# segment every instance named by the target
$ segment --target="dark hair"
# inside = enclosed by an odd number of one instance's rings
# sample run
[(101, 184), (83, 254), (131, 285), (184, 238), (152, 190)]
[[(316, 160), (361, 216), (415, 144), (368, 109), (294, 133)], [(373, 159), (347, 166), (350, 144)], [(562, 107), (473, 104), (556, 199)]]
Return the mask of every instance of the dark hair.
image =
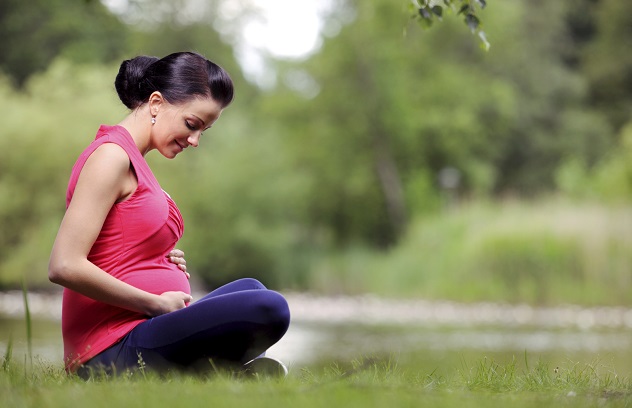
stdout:
[(130, 109), (135, 109), (148, 101), (150, 95), (155, 91), (159, 91), (168, 102), (172, 104), (184, 103), (195, 97), (210, 97), (225, 107), (232, 103), (234, 93), (232, 80), (226, 71), (217, 65), (199, 54), (191, 52), (177, 52), (160, 59), (156, 57), (140, 56), (122, 62), (115, 80), (115, 87), (121, 102)]

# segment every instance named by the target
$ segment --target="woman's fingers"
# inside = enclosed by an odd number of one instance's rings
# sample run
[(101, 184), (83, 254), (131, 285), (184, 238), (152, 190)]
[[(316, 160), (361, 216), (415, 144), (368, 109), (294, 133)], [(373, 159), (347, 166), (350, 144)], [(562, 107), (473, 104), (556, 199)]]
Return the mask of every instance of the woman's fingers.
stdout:
[(177, 249), (173, 249), (169, 254), (168, 256), (170, 261), (178, 266), (185, 274), (188, 279), (190, 278), (190, 274), (187, 272), (186, 261), (184, 258), (184, 252), (181, 250)]
[(172, 256), (171, 255), (170, 260), (171, 262), (185, 268), (186, 270), (186, 260), (183, 258)]
[(183, 251), (179, 249), (173, 249), (169, 254), (169, 256), (173, 257), (184, 258), (185, 255)]
[(158, 307), (151, 315), (156, 316), (160, 315), (181, 309), (188, 306), (188, 305), (192, 300), (192, 296), (186, 293), (177, 291), (168, 291), (170, 292), (165, 292), (158, 296), (159, 300)]

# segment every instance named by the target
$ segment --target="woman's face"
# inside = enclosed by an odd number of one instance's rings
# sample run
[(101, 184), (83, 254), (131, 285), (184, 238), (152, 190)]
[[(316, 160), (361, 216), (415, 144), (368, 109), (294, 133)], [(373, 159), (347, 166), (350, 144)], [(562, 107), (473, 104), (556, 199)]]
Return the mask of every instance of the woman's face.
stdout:
[(211, 98), (196, 98), (182, 104), (172, 105), (164, 100), (155, 116), (157, 122), (152, 125), (150, 140), (150, 148), (155, 148), (164, 156), (171, 159), (186, 148), (190, 146), (197, 147), (203, 132), (211, 127), (220, 116), (222, 111), (221, 105)]

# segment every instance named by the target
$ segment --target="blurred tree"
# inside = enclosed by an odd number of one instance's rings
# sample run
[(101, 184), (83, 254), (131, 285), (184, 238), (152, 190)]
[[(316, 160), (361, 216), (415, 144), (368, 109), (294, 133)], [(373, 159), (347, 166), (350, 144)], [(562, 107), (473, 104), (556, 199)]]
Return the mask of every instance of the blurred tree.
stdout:
[(592, 105), (607, 116), (617, 131), (621, 129), (629, 120), (632, 114), (632, 54), (629, 50), (632, 39), (632, 1), (602, 0), (597, 3), (594, 26), (594, 35), (582, 51), (581, 60), (583, 67), (583, 72), (589, 81), (591, 101)]
[(571, 45), (563, 50), (564, 59), (568, 67), (580, 69), (583, 49), (590, 41), (594, 39), (597, 24), (595, 12), (600, 5), (600, 0), (568, 0), (566, 20), (570, 37)]
[[(282, 121), (288, 128), (287, 142), (291, 144), (297, 171), (311, 173), (310, 221), (314, 227), (325, 225), (332, 231), (337, 245), (364, 239), (383, 248), (394, 244), (405, 230), (411, 204), (430, 207), (437, 192), (436, 184), (436, 176), (443, 167), (452, 166), (463, 170), (465, 184), (473, 188), (488, 188), (491, 169), (486, 163), (499, 154), (492, 138), (503, 137), (512, 104), (511, 89), (477, 69), (480, 57), (466, 34), (461, 35), (449, 22), (425, 34), (416, 33), (401, 37), (401, 27), (406, 25), (407, 16), (386, 1), (354, 3), (356, 18), (333, 39), (327, 39), (320, 53), (301, 66), (289, 69), (284, 76), (285, 87), (299, 89), (298, 95), (289, 100), (287, 91), (281, 91), (275, 103), (271, 97), (264, 115), (282, 115)], [(424, 189), (425, 199), (417, 199), (419, 188)], [(300, 96), (302, 87), (308, 90), (307, 98)], [(502, 133), (485, 133), (489, 127)]]
[[(409, 14), (386, 0), (338, 2), (348, 16), (334, 37), (326, 37), (321, 51), (303, 62), (275, 61), (278, 88), (262, 90), (245, 82), (230, 46), (214, 31), (213, 2), (129, 0), (129, 8), (117, 15), (131, 25), (115, 32), (83, 31), (83, 23), (101, 22), (81, 14), (101, 7), (97, 0), (76, 3), (85, 11), (62, 7), (62, 0), (20, 13), (26, 5), (10, 0), (0, 3), (1, 32), (10, 36), (2, 44), (2, 68), (24, 86), (25, 93), (12, 90), (7, 81), (0, 83), (0, 98), (5, 120), (0, 146), (10, 154), (0, 164), (0, 278), (42, 273), (63, 208), (64, 193), (71, 164), (92, 137), (97, 123), (114, 123), (125, 114), (111, 87), (117, 66), (79, 65), (77, 61), (99, 61), (107, 49), (128, 56), (140, 54), (161, 55), (186, 48), (201, 52), (229, 70), (237, 85), (237, 99), (203, 140), (203, 148), (174, 162), (148, 158), (165, 188), (178, 201), (188, 228), (182, 243), (194, 274), (213, 286), (247, 274), (285, 285), (302, 281), (309, 259), (321, 251), (368, 243), (375, 249), (394, 246), (411, 218), (440, 210), (443, 196), (438, 178), (440, 174), (459, 175), (453, 195), (491, 197), (516, 192), (532, 195), (551, 189), (557, 173), (572, 190), (583, 184), (591, 167), (597, 162), (597, 190), (629, 197), (629, 132), (621, 132), (625, 154), (608, 156), (616, 145), (613, 130), (623, 119), (631, 96), (627, 85), (628, 57), (623, 48), (629, 31), (627, 7), (612, 0), (596, 0), (499, 2), (485, 11), (485, 29), (495, 46), (482, 53), (459, 21), (450, 18), (424, 32)], [(44, 23), (34, 25), (34, 37), (51, 34), (38, 42), (24, 34), (19, 23), (23, 16), (28, 22), (38, 16)], [(40, 58), (64, 57), (48, 66)], [(26, 81), (33, 69), (46, 69)], [(595, 19), (584, 10), (598, 10)], [(20, 68), (14, 73), (9, 72), (8, 65)]]
[(51, 64), (44, 74), (36, 74), (26, 83), (24, 91), (18, 92), (10, 86), (7, 77), (0, 81), (0, 109), (3, 113), (3, 130), (0, 134), (0, 149), (8, 153), (0, 163), (0, 257), (0, 287), (12, 284), (17, 288), (21, 279), (26, 278), (30, 288), (48, 283), (46, 276), (48, 256), (65, 207), (65, 192), (71, 167), (78, 155), (93, 138), (99, 123), (113, 123), (123, 115), (125, 109), (116, 99), (112, 84), (116, 69), (92, 65), (79, 66), (60, 59)]
[[(594, 112), (588, 112), (588, 101), (587, 84), (575, 65), (571, 64), (573, 53), (569, 50), (578, 45), (577, 32), (569, 23), (569, 12), (573, 12), (574, 3), (567, 3), (539, 1), (535, 2), (504, 3), (490, 9), (487, 18), (489, 32), (503, 33), (495, 38), (495, 49), (483, 61), (486, 70), (511, 85), (516, 93), (516, 116), (508, 131), (508, 136), (500, 147), (503, 152), (494, 163), (499, 175), (495, 187), (497, 194), (515, 193), (529, 196), (544, 191), (550, 191), (555, 185), (554, 176), (557, 168), (568, 156), (576, 156), (587, 163), (604, 154), (612, 147), (612, 132)], [(532, 7), (537, 7), (540, 12), (532, 13)], [(578, 126), (578, 120), (585, 125)]]
[(312, 227), (327, 226), (338, 244), (362, 240), (384, 247), (393, 244), (405, 229), (406, 221), (410, 216), (436, 205), (439, 188), (437, 178), (444, 168), (454, 168), (461, 175), (458, 192), (466, 194), (519, 194), (530, 196), (555, 188), (555, 171), (570, 156), (590, 166), (612, 148), (612, 130), (598, 113), (589, 110), (586, 82), (577, 70), (576, 52), (568, 49), (587, 42), (574, 35), (590, 36), (570, 24), (572, 5), (540, 1), (537, 6), (541, 13), (532, 13), (531, 2), (501, 3), (486, 13), (487, 31), (496, 37), (494, 51), (479, 53), (461, 29), (449, 20), (420, 36), (409, 26), (407, 36), (400, 36), (406, 16), (385, 1), (345, 3), (354, 9), (355, 19), (334, 38), (326, 40), (320, 52), (304, 64), (287, 67), (282, 75), (283, 87), (274, 98), (268, 98), (264, 117), (281, 117), (298, 171), (309, 173), (312, 184), (309, 215)]
[(0, 70), (4, 71), (19, 87), (23, 86), (28, 77), (34, 73), (44, 70), (56, 57), (63, 56), (77, 62), (108, 62), (119, 58), (126, 49), (127, 26), (109, 12), (99, 1), (85, 2), (73, 0), (34, 0), (30, 1), (12, 0), (2, 0), (0, 6)]

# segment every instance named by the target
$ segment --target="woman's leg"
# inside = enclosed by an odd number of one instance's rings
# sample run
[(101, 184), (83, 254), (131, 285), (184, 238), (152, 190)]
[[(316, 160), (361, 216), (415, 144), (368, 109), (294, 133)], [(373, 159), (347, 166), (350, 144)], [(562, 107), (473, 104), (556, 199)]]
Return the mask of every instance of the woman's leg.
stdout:
[(221, 287), (188, 307), (177, 311), (153, 318), (139, 325), (127, 335), (120, 344), (93, 359), (106, 367), (111, 360), (118, 371), (139, 366), (139, 359), (148, 369), (190, 368), (202, 361), (207, 362), (211, 360), (216, 364), (242, 364), (260, 355), (284, 335), (289, 325), (290, 314), (286, 300), (279, 293), (265, 289), (256, 280), (243, 279)]
[(228, 283), (214, 290), (203, 297), (200, 301), (206, 299), (210, 297), (214, 297), (220, 295), (246, 290), (254, 290), (267, 289), (262, 283), (255, 279), (249, 278), (243, 278)]

